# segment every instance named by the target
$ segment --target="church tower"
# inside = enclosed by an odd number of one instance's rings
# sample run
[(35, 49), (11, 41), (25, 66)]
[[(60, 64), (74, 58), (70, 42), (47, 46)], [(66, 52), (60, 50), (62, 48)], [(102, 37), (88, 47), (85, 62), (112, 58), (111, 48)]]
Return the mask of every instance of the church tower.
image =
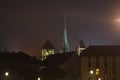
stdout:
[(42, 50), (42, 60), (45, 60), (46, 59), (48, 55), (52, 55), (55, 54), (55, 49), (51, 43), (49, 43), (51, 42), (47, 40), (47, 42), (43, 45)]
[(85, 49), (86, 47), (83, 40), (81, 38), (79, 43), (80, 47), (81, 48)]
[(80, 39), (79, 45), (75, 48), (77, 49), (75, 49), (77, 54), (80, 55), (81, 52), (86, 49), (86, 47), (82, 39)]
[(64, 17), (64, 29), (63, 40), (63, 44), (61, 52), (62, 53), (71, 51), (69, 49), (69, 45), (67, 37), (67, 28), (66, 17)]

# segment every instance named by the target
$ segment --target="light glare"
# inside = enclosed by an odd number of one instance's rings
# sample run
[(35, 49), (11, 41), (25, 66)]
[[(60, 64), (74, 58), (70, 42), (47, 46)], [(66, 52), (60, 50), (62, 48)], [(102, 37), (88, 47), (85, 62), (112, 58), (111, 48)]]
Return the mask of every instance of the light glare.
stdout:
[(94, 73), (93, 70), (90, 70), (90, 74), (93, 74)]
[(101, 80), (101, 78), (98, 78), (98, 80)]
[(120, 21), (119, 17), (118, 19), (115, 19), (115, 22), (120, 22)]
[(9, 72), (5, 72), (5, 76), (9, 76)]
[(40, 80), (40, 78), (37, 79)]

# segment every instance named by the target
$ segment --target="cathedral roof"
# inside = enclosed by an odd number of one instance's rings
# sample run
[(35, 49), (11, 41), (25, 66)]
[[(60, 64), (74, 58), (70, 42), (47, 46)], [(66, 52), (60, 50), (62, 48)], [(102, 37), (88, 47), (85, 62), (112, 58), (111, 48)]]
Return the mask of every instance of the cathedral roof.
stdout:
[(54, 46), (50, 43), (51, 42), (47, 40), (47, 42), (43, 45), (42, 49), (55, 49)]
[(120, 56), (120, 46), (90, 46), (83, 51), (82, 52), (80, 55), (83, 56)]

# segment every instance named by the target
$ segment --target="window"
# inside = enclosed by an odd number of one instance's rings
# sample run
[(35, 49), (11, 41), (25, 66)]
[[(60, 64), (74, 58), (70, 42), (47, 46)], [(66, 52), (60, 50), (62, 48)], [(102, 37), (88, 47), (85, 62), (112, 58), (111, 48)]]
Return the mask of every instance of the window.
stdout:
[(116, 58), (117, 57), (113, 56), (112, 59), (115, 60)]
[(107, 68), (104, 68), (104, 73), (106, 76), (108, 72)]
[(97, 60), (96, 65), (96, 67), (99, 68), (99, 62)]
[(108, 67), (107, 61), (104, 61), (104, 67)]
[(96, 58), (97, 62), (99, 60), (99, 56), (97, 56)]
[(88, 64), (88, 68), (91, 68), (91, 62), (89, 60)]
[(116, 80), (116, 78), (114, 76), (112, 80)]
[(112, 71), (112, 75), (115, 76), (116, 75), (116, 71)]
[(90, 57), (89, 55), (88, 60), (91, 61), (91, 56)]
[(96, 69), (96, 75), (99, 75), (100, 73), (100, 69)]
[(115, 68), (116, 66), (116, 62), (114, 61), (112, 61), (112, 68)]
[(107, 61), (107, 56), (106, 57), (105, 55), (104, 60)]

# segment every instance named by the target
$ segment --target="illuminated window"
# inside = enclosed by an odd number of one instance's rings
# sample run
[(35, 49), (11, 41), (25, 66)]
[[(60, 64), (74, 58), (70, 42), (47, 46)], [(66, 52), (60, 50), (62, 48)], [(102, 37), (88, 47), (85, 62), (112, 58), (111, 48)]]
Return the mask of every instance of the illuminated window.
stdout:
[(96, 69), (96, 75), (99, 75), (100, 71), (99, 69)]
[(54, 54), (54, 49), (43, 49), (42, 52), (42, 60), (44, 60), (48, 57), (47, 56)]

